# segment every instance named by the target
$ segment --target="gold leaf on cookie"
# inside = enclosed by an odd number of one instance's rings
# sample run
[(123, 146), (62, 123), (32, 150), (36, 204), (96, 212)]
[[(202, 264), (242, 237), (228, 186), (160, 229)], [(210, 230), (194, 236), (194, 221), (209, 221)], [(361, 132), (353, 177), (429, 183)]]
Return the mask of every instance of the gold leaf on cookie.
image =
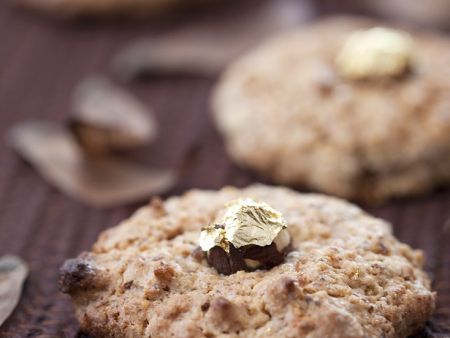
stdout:
[(359, 30), (352, 33), (345, 41), (335, 60), (339, 71), (346, 77), (352, 79), (364, 79), (390, 77), (395, 77), (403, 74), (409, 68), (413, 52), (413, 41), (410, 35), (405, 32), (382, 27), (377, 27), (366, 30)]
[(257, 202), (251, 199), (247, 198), (231, 202), (228, 206), (224, 216), (223, 221), (219, 221), (219, 224), (223, 223), (226, 230), (226, 239), (237, 248), (252, 244), (262, 246), (270, 245), (281, 231), (288, 226), (280, 212), (274, 209), (264, 202)]
[(229, 244), (225, 237), (226, 234), (224, 228), (216, 225), (210, 225), (202, 229), (200, 236), (199, 243), (202, 250), (207, 251), (216, 246), (220, 246), (224, 251), (229, 251)]
[(260, 268), (269, 268), (281, 263), (284, 259), (285, 254), (290, 242), (290, 236), (287, 230), (287, 223), (279, 212), (263, 202), (257, 202), (249, 198), (243, 198), (228, 203), (223, 210), (220, 210), (221, 215), (210, 225), (202, 229), (199, 240), (200, 247), (205, 251), (208, 263), (220, 273), (227, 275), (242, 270), (250, 271)]

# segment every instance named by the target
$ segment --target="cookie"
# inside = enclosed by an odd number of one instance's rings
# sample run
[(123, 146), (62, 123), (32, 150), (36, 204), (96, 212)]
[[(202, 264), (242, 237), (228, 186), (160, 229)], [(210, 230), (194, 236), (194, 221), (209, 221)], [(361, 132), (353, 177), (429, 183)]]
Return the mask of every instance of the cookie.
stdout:
[(393, 197), (420, 193), (450, 182), (450, 44), (448, 38), (436, 34), (411, 32), (383, 28), (371, 29), (384, 24), (361, 18), (341, 17), (327, 19), (309, 27), (295, 30), (277, 36), (244, 55), (228, 67), (217, 86), (212, 99), (213, 114), (217, 126), (224, 137), (227, 150), (232, 159), (242, 166), (250, 168), (278, 183), (307, 187), (345, 198), (377, 202)]
[[(315, 194), (300, 194), (286, 188), (255, 185), (244, 189), (226, 188), (219, 191), (191, 191), (180, 197), (174, 197), (164, 201), (157, 199), (139, 210), (129, 219), (101, 234), (92, 251), (66, 261), (61, 270), (61, 289), (72, 297), (81, 329), (94, 337), (265, 337), (353, 337), (407, 337), (422, 327), (433, 311), (435, 295), (430, 288), (430, 281), (422, 270), (423, 256), (421, 251), (414, 250), (394, 238), (390, 225), (365, 213), (357, 207), (338, 199)], [(269, 268), (250, 271), (243, 269), (227, 275), (218, 273), (215, 267), (210, 265), (205, 254), (199, 246), (199, 238), (203, 228), (215, 220), (229, 202), (239, 198), (259, 200), (267, 211), (276, 210), (276, 221), (288, 230), (291, 241), (289, 250), (283, 262)]]
[(175, 7), (184, 7), (212, 0), (191, 0), (187, 1), (175, 0), (86, 0), (15, 0), (19, 5), (58, 17), (64, 18), (83, 17), (87, 16), (91, 17), (108, 16), (132, 16), (136, 17), (156, 15)]

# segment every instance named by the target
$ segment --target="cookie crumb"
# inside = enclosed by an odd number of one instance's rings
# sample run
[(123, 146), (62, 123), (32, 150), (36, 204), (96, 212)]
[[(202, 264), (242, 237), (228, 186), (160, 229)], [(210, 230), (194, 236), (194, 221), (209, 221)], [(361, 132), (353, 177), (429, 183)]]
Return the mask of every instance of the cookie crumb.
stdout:
[(145, 299), (149, 301), (152, 301), (160, 297), (162, 293), (162, 289), (156, 283), (149, 288), (145, 290), (144, 295)]
[(242, 329), (244, 323), (248, 318), (245, 309), (232, 302), (226, 298), (222, 296), (212, 300), (210, 304), (207, 314), (211, 321), (215, 324), (216, 328), (217, 328), (223, 332), (236, 332)]
[(160, 264), (156, 269), (155, 267), (154, 273), (155, 277), (160, 280), (166, 282), (170, 282), (173, 278), (175, 276), (175, 272), (173, 268), (169, 265), (163, 262), (160, 262)]
[(200, 262), (205, 258), (205, 254), (201, 248), (200, 246), (197, 246), (192, 252), (191, 254), (194, 259), (199, 262)]
[(134, 281), (132, 280), (130, 281), (129, 281), (123, 284), (123, 286), (124, 290), (126, 290), (130, 289), (133, 285)]
[(149, 205), (156, 217), (157, 216), (162, 217), (167, 215), (164, 205), (164, 204), (160, 197), (154, 197), (150, 200)]
[(219, 312), (223, 314), (227, 313), (231, 308), (232, 307), (232, 303), (227, 299), (223, 297), (218, 297), (211, 302), (211, 308), (215, 311)]

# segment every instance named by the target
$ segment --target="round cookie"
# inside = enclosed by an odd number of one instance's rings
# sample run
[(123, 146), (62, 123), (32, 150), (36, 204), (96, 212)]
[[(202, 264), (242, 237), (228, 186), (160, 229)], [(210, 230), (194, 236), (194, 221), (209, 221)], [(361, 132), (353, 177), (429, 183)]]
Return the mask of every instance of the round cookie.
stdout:
[[(392, 234), (390, 225), (363, 212), (359, 208), (341, 200), (314, 194), (300, 194), (284, 188), (255, 185), (244, 189), (226, 188), (219, 191), (191, 191), (180, 197), (171, 198), (164, 202), (157, 199), (139, 210), (128, 220), (102, 234), (91, 252), (67, 261), (61, 269), (61, 289), (72, 297), (82, 330), (95, 337), (183, 337), (187, 338), (240, 337), (306, 337), (311, 338), (334, 337), (407, 337), (422, 327), (433, 311), (435, 295), (430, 289), (430, 281), (421, 269), (423, 261), (423, 254), (396, 240)], [(292, 247), (284, 262), (269, 270), (241, 271), (225, 276), (209, 266), (198, 244), (201, 229), (214, 219), (227, 202), (246, 197), (268, 203), (283, 214), (292, 242)]]
[(189, 5), (199, 4), (203, 2), (212, 1), (210, 0), (191, 0), (187, 1), (177, 0), (15, 0), (18, 4), (38, 11), (65, 18), (87, 16), (134, 16), (138, 17), (142, 16), (155, 15), (172, 8), (177, 7), (185, 7)]
[(238, 164), (251, 168), (279, 183), (302, 186), (347, 198), (371, 201), (379, 201), (395, 196), (416, 194), (450, 181), (450, 42), (446, 37), (431, 34), (411, 33), (414, 43), (411, 68), (401, 77), (360, 80), (351, 80), (342, 75), (337, 67), (336, 58), (346, 39), (356, 30), (380, 26), (380, 23), (359, 18), (343, 17), (328, 19), (306, 28), (294, 30), (275, 37), (240, 58), (228, 67), (217, 86), (212, 99), (213, 112), (217, 127), (224, 135), (227, 151)]

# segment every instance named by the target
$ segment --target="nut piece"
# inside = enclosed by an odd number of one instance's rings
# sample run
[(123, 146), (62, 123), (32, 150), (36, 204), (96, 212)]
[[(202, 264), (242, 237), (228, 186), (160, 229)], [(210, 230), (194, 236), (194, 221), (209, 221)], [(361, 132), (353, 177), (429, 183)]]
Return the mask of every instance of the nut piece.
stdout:
[(346, 40), (335, 60), (337, 67), (341, 74), (350, 79), (368, 79), (375, 78), (396, 77), (405, 73), (410, 66), (413, 52), (413, 41), (410, 35), (405, 32), (381, 27), (377, 27), (366, 30), (359, 30), (352, 33)]
[(207, 262), (220, 273), (227, 275), (241, 270), (250, 271), (260, 268), (270, 268), (284, 261), (285, 254), (290, 242), (290, 237), (287, 229), (287, 223), (279, 212), (263, 202), (256, 202), (248, 198), (234, 201), (228, 204), (224, 210), (223, 217), (219, 217), (213, 224), (203, 229), (200, 235), (199, 243), (202, 250), (206, 252)]

